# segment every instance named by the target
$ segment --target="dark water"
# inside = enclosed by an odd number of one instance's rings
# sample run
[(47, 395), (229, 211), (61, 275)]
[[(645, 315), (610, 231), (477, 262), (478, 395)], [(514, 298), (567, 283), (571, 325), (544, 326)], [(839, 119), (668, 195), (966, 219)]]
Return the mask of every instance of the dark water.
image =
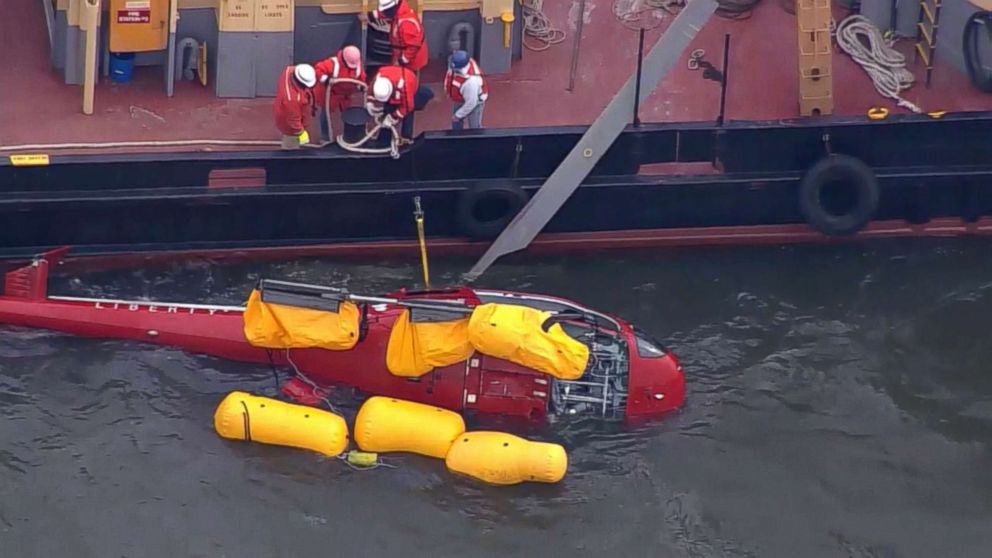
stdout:
[[(557, 293), (624, 316), (669, 343), (681, 355), (689, 376), (688, 407), (674, 418), (633, 431), (590, 422), (557, 423), (533, 435), (562, 442), (570, 453), (570, 471), (561, 485), (494, 488), (453, 477), (439, 461), (413, 456), (388, 456), (396, 468), (357, 472), (309, 453), (220, 440), (210, 427), (214, 406), (234, 388), (274, 394), (270, 370), (131, 343), (86, 340), (48, 333), (0, 330), (0, 551), (3, 557), (286, 556), (601, 556), (835, 556), (880, 557), (989, 556), (992, 548), (992, 332), (992, 272), (987, 241), (901, 241), (861, 246), (712, 250), (522, 261), (493, 268), (484, 285)], [(189, 265), (167, 269), (62, 277), (55, 288), (62, 294), (240, 302), (257, 275), (348, 285), (353, 290), (376, 291), (416, 281), (418, 270), (411, 262), (338, 263), (314, 261), (248, 266)], [(451, 279), (471, 262), (436, 261), (435, 277)]]

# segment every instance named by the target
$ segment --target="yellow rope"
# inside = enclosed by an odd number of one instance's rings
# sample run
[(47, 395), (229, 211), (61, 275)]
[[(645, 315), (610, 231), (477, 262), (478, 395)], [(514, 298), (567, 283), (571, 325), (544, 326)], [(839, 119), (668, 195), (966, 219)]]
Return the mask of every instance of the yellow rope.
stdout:
[(425, 288), (430, 291), (430, 286), (428, 261), (424, 225), (424, 215), (420, 203), (420, 196), (414, 197), (415, 210), (414, 214), (418, 232), (418, 236), (421, 256), (422, 268)]

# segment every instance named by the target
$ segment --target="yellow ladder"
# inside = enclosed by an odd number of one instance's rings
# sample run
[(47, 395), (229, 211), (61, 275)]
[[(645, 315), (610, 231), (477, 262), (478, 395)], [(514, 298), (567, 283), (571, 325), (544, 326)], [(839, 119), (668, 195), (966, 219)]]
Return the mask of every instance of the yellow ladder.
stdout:
[(937, 36), (939, 18), (942, 4), (942, 0), (920, 0), (920, 8), (917, 26), (917, 41), (915, 45), (916, 55), (916, 61), (922, 59), (926, 67), (926, 87), (930, 86)]
[(799, 100), (801, 116), (815, 116), (832, 114), (834, 109), (832, 67), (832, 46), (830, 34), (831, 12), (831, 0), (795, 0), (796, 6), (798, 40)]

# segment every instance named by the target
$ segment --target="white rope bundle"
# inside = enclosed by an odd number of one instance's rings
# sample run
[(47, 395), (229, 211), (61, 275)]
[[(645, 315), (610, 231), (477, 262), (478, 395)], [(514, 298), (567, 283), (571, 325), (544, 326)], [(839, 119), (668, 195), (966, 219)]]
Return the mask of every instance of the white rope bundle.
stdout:
[(664, 20), (666, 12), (670, 14), (676, 14), (684, 5), (686, 0), (614, 0), (612, 7), (614, 16), (625, 26), (631, 29), (651, 29), (658, 26)]
[[(387, 125), (384, 118), (380, 118), (372, 129), (368, 131), (364, 137), (355, 143), (351, 144), (345, 141), (343, 136), (338, 136), (337, 141), (338, 145), (344, 149), (355, 153), (376, 154), (380, 154), (389, 153), (392, 158), (397, 159), (400, 157), (399, 147), (401, 142), (400, 137), (400, 133), (395, 126)], [(389, 147), (379, 148), (371, 148), (361, 147), (368, 141), (376, 137), (382, 128), (388, 129), (392, 135)]]
[(905, 56), (892, 47), (893, 41), (886, 40), (879, 29), (862, 15), (852, 15), (840, 22), (836, 28), (836, 37), (838, 45), (858, 63), (870, 76), (877, 91), (882, 95), (897, 101), (898, 105), (920, 114), (921, 108), (901, 97), (900, 93), (913, 85), (915, 77), (906, 68)]
[(536, 46), (529, 44), (525, 38), (522, 45), (533, 51), (543, 51), (565, 40), (567, 34), (563, 30), (553, 27), (549, 19), (543, 12), (543, 0), (522, 0), (521, 4), (525, 27), (525, 35), (535, 39), (540, 43)]

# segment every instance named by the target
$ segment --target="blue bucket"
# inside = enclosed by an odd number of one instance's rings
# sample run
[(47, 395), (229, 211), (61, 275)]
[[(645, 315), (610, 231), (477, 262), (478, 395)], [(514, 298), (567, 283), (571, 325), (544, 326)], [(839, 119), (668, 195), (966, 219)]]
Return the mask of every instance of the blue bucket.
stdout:
[(112, 53), (110, 57), (110, 70), (111, 78), (114, 83), (126, 83), (130, 81), (132, 77), (135, 53)]

